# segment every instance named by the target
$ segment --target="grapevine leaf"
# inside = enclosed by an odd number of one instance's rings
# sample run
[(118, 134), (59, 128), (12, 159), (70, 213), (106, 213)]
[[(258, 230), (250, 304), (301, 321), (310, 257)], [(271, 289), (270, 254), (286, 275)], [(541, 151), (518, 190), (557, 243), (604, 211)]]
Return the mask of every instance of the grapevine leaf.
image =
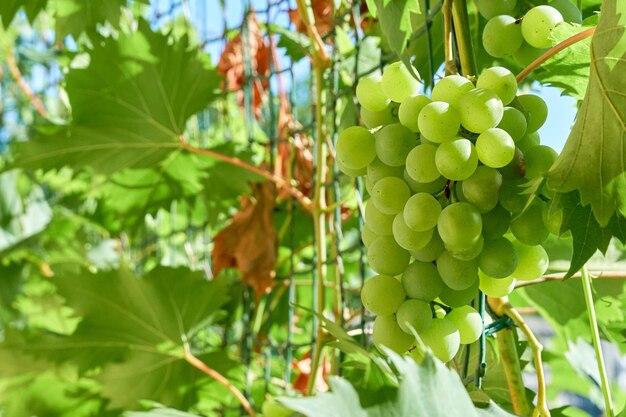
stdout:
[(477, 407), (476, 410), (478, 417), (515, 417), (515, 415), (508, 412), (504, 410), (492, 401), (490, 401), (489, 405), (485, 408), (481, 408)]
[(127, 168), (141, 168), (154, 167), (179, 146), (178, 138), (183, 133), (187, 118), (203, 108), (215, 98), (220, 79), (214, 69), (208, 69), (195, 50), (191, 50), (186, 36), (172, 43), (167, 36), (152, 32), (146, 22), (141, 22), (139, 29), (131, 34), (120, 34), (118, 39), (109, 38), (95, 43), (88, 68), (71, 70), (67, 77), (67, 90), (72, 109), (73, 119), (70, 125), (48, 135), (41, 135), (20, 145), (17, 149), (16, 167), (52, 169), (66, 165), (76, 168), (90, 167), (102, 173), (109, 174)]
[(268, 29), (273, 33), (279, 34), (280, 36), (277, 46), (280, 48), (284, 48), (286, 55), (290, 57), (293, 63), (297, 62), (306, 57), (311, 45), (310, 38), (306, 35), (299, 32), (296, 32), (282, 26), (273, 24), (268, 26)]
[(622, 215), (626, 215), (626, 97), (626, 78), (622, 76), (626, 70), (626, 3), (613, 0), (604, 2), (601, 18), (591, 44), (591, 68), (586, 95), (578, 114), (577, 119), (563, 151), (548, 174), (549, 186), (561, 192), (579, 190), (583, 205), (591, 204), (595, 218), (602, 227), (607, 226), (616, 208)]
[(379, 18), (382, 31), (390, 46), (394, 52), (401, 56), (405, 50), (409, 39), (412, 33), (412, 28), (411, 13), (420, 14), (420, 6), (418, 0), (374, 0)]
[(31, 23), (39, 13), (39, 12), (46, 8), (48, 0), (3, 0), (0, 4), (0, 20), (5, 28), (9, 26), (17, 13), (20, 9), (22, 7)]
[[(51, 280), (56, 284), (58, 292), (82, 319), (74, 332), (70, 336), (50, 335), (40, 336), (36, 340), (10, 341), (3, 347), (57, 362), (73, 362), (82, 372), (102, 368), (97, 378), (103, 385), (102, 391), (110, 400), (111, 407), (134, 407), (139, 399), (154, 399), (168, 405), (181, 405), (186, 398), (185, 388), (202, 375), (185, 363), (182, 355), (184, 343), (193, 338), (196, 332), (214, 320), (227, 299), (227, 288), (224, 279), (208, 282), (199, 274), (183, 269), (158, 268), (141, 278), (126, 270), (91, 274), (84, 271), (59, 273)], [(224, 365), (229, 363), (222, 353), (208, 353), (205, 361)]]
[[(340, 378), (330, 378), (331, 392), (320, 394), (314, 397), (298, 399), (283, 398), (279, 399), (284, 405), (309, 417), (345, 416), (350, 417), (398, 417), (422, 415), (426, 409), (429, 415), (444, 415), (452, 417), (474, 417), (478, 416), (467, 392), (457, 375), (428, 354), (420, 367), (410, 358), (402, 357), (388, 350), (391, 361), (397, 370), (400, 381), (396, 396), (390, 397), (383, 393), (374, 406), (364, 408), (355, 389), (346, 381)], [(373, 402), (371, 398), (367, 402)]]
[[(590, 64), (590, 49), (591, 39), (586, 39), (572, 45), (566, 49), (558, 53), (547, 61), (541, 67), (542, 71), (536, 73), (534, 78), (543, 83), (557, 87), (562, 89), (564, 93), (582, 101), (584, 97), (589, 78)], [(569, 38), (585, 30), (589, 29), (591, 23), (595, 24), (594, 20), (598, 20), (594, 17), (592, 21), (586, 20), (583, 26), (566, 23), (558, 25), (551, 33), (551, 37), (556, 44)]]
[[(127, 4), (127, 0), (109, 0), (105, 1), (97, 0), (56, 0), (52, 3), (56, 20), (56, 33), (58, 38), (62, 39), (69, 35), (76, 37), (87, 30), (91, 29), (95, 29), (97, 25), (107, 22), (116, 27), (119, 26), (121, 14), (121, 8)], [(145, 0), (138, 0), (143, 3), (149, 3)]]
[(595, 217), (590, 206), (583, 206), (579, 199), (575, 198), (578, 193), (572, 192), (563, 195), (563, 220), (564, 228), (568, 228), (571, 232), (573, 240), (573, 253), (569, 269), (566, 277), (570, 277), (575, 273), (580, 270), (583, 266), (595, 253), (598, 249), (604, 253), (609, 245), (611, 234), (610, 229), (601, 227)]

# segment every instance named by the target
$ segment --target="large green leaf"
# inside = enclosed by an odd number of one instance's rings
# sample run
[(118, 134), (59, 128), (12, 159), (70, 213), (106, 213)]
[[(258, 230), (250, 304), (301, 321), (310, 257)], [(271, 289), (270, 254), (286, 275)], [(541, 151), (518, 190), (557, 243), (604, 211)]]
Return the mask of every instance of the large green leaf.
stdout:
[[(95, 274), (84, 271), (73, 273), (58, 273), (53, 280), (60, 294), (82, 319), (74, 333), (68, 336), (47, 335), (31, 340), (7, 342), (3, 348), (59, 362), (69, 362), (77, 365), (82, 372), (102, 368), (97, 378), (102, 384), (102, 393), (110, 400), (110, 407), (135, 407), (139, 399), (153, 399), (167, 405), (175, 406), (188, 403), (188, 388), (202, 375), (183, 360), (183, 345), (194, 338), (195, 333), (211, 323), (227, 300), (227, 288), (225, 280), (207, 281), (199, 274), (185, 269), (157, 268), (142, 278), (124, 270)], [(223, 366), (234, 366), (224, 354), (218, 352), (206, 354), (205, 361)]]
[(9, 26), (12, 21), (19, 10), (22, 7), (31, 23), (41, 10), (45, 9), (48, 2), (48, 0), (2, 0), (0, 3), (0, 20), (5, 28)]
[(411, 14), (420, 14), (420, 9), (419, 0), (374, 0), (382, 32), (393, 51), (400, 55), (405, 51), (409, 39), (412, 33), (412, 27)]
[(75, 168), (89, 167), (106, 174), (129, 168), (155, 167), (179, 146), (178, 137), (184, 133), (186, 119), (205, 107), (215, 98), (219, 80), (216, 70), (208, 67), (196, 50), (190, 48), (186, 37), (174, 41), (166, 36), (151, 31), (147, 23), (141, 21), (139, 29), (130, 34), (121, 33), (118, 39), (111, 38), (99, 40), (90, 54), (89, 67), (71, 70), (67, 76), (67, 91), (72, 108), (72, 121), (70, 125), (50, 135), (42, 135), (21, 145), (18, 149), (15, 165), (20, 167), (49, 169), (68, 165)]
[(626, 97), (626, 79), (623, 75), (626, 71), (626, 2), (615, 0), (606, 0), (603, 5), (601, 18), (591, 44), (591, 69), (586, 95), (569, 138), (562, 153), (549, 173), (549, 185), (561, 192), (579, 190), (583, 205), (591, 204), (595, 218), (602, 227), (607, 225), (617, 208), (622, 215), (626, 215)]
[(332, 379), (331, 384), (332, 392), (319, 394), (315, 397), (298, 399), (283, 398), (279, 399), (284, 405), (309, 417), (399, 417), (428, 415), (434, 417), (478, 417), (477, 412), (457, 374), (428, 354), (420, 367), (410, 357), (402, 357), (389, 351), (390, 358), (397, 371), (400, 381), (396, 395), (390, 400), (386, 395), (381, 397), (377, 404), (367, 408), (363, 407), (356, 391), (347, 381), (337, 378)]
[(155, 409), (150, 411), (144, 412), (128, 412), (124, 414), (124, 417), (199, 417), (194, 414), (190, 414), (185, 412), (173, 409), (168, 409), (164, 408), (162, 409)]

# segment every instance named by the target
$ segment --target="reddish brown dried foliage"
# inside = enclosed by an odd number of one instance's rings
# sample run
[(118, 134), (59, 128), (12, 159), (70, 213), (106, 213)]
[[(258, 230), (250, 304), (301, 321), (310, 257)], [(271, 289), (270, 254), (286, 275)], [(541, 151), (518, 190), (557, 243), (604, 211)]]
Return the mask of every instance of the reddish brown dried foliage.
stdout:
[(243, 280), (254, 288), (258, 298), (270, 289), (274, 282), (277, 253), (277, 237), (274, 222), (274, 212), (276, 196), (275, 186), (269, 182), (252, 184), (252, 197), (246, 196), (241, 197), (241, 209), (235, 215), (230, 224), (215, 236), (212, 255), (215, 275), (225, 268), (237, 268), (240, 272)]

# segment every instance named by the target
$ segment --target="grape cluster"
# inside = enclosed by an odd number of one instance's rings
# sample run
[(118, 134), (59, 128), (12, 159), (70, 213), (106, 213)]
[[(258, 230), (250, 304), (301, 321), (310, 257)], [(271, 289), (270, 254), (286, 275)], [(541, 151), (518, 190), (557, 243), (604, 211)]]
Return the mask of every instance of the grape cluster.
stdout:
[(374, 342), (400, 352), (408, 351), (415, 342), (413, 329), (441, 360), (449, 361), (463, 344), (472, 343), (480, 337), (483, 327), (479, 314), (469, 305), (480, 289), (489, 296), (499, 297), (510, 294), (517, 280), (532, 280), (544, 274), (549, 259), (541, 244), (551, 230), (560, 233), (559, 210), (549, 210), (548, 204), (537, 197), (525, 211), (528, 196), (520, 185), (545, 173), (557, 157), (555, 150), (539, 144), (538, 130), (547, 118), (547, 106), (540, 97), (528, 94), (517, 96), (517, 82), (512, 73), (503, 67), (488, 68), (478, 78), (476, 84), (459, 75), (446, 76), (433, 85), (432, 99), (418, 93), (420, 84), (400, 62), (388, 66), (382, 74), (361, 78), (355, 90), (362, 107), (361, 116), (366, 127), (356, 126), (345, 129), (339, 136), (336, 148), (337, 164), (349, 176), (363, 176), (370, 199), (365, 204), (362, 240), (367, 249), (368, 266), (378, 274), (365, 282), (361, 295), (364, 306), (376, 316), (373, 331)]
[(484, 48), (491, 55), (499, 58), (511, 56), (522, 66), (526, 66), (536, 59), (548, 48), (552, 46), (550, 35), (551, 30), (562, 22), (581, 23), (582, 17), (580, 10), (569, 0), (554, 0), (548, 4), (536, 6), (526, 11), (523, 17), (515, 18), (521, 16), (517, 0), (477, 0), (478, 12), (488, 20), (484, 28), (482, 38)]

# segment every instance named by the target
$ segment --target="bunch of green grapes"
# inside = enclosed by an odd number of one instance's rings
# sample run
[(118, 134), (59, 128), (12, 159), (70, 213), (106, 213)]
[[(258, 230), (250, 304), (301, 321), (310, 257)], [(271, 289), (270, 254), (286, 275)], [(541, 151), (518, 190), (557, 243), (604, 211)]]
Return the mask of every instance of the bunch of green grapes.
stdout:
[(526, 66), (540, 56), (546, 49), (552, 46), (550, 32), (559, 24), (563, 22), (580, 24), (582, 20), (581, 12), (574, 3), (569, 0), (553, 0), (547, 4), (535, 6), (527, 10), (521, 10), (522, 3), (515, 0), (476, 0), (479, 13), (488, 20), (484, 28), (482, 38), (484, 48), (491, 55), (499, 58), (511, 56), (522, 66)]
[(480, 289), (489, 296), (500, 297), (511, 293), (517, 280), (533, 280), (545, 274), (549, 259), (541, 244), (551, 232), (561, 234), (562, 211), (538, 198), (528, 204), (528, 194), (524, 194), (524, 183), (545, 174), (557, 157), (557, 152), (539, 143), (537, 131), (546, 120), (548, 107), (541, 98), (532, 94), (517, 95), (517, 83), (512, 73), (503, 67), (487, 68), (478, 78), (476, 84), (458, 75), (447, 76), (435, 83), (431, 98), (419, 94), (420, 84), (401, 63), (393, 63), (381, 75), (360, 80), (356, 90), (365, 126), (350, 127), (339, 135), (336, 148), (337, 164), (345, 174), (364, 177), (369, 200), (365, 204), (362, 240), (366, 247), (369, 267), (378, 274), (365, 282), (361, 295), (364, 306), (376, 316), (373, 331), (374, 342), (402, 353), (412, 348), (416, 333), (442, 361), (449, 361), (463, 343), (472, 343), (480, 337), (483, 327), (480, 316), (470, 306)]

